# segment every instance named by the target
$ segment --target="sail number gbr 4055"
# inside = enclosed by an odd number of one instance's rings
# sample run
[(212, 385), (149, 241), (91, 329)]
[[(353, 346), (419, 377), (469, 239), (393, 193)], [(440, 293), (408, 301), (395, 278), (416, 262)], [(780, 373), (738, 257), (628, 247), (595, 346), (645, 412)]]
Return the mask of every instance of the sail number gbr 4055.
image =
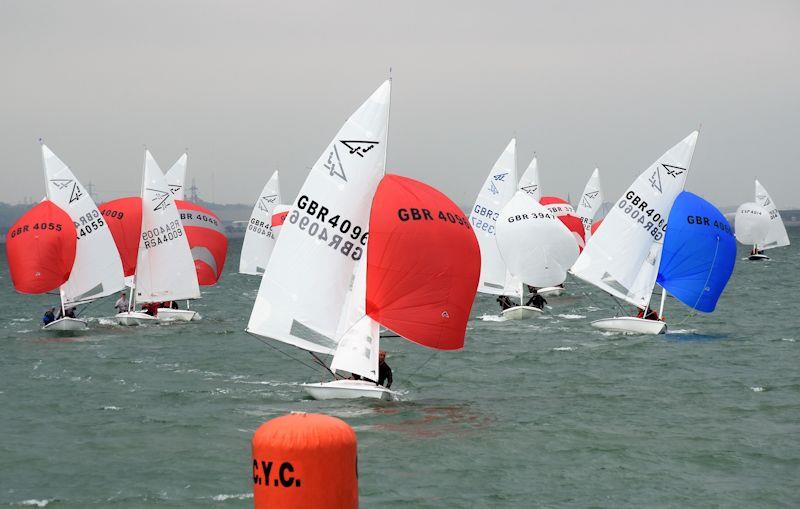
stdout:
[(635, 222), (639, 224), (657, 241), (662, 240), (667, 224), (666, 218), (652, 207), (648, 208), (648, 203), (641, 198), (635, 191), (631, 190), (626, 193), (625, 197), (619, 200), (617, 207), (632, 218)]
[(342, 217), (338, 214), (333, 214), (329, 208), (303, 194), (298, 199), (296, 208), (292, 210), (287, 219), (289, 223), (295, 225), (310, 236), (327, 243), (328, 247), (356, 261), (360, 259), (363, 253), (363, 246), (367, 244), (368, 234), (367, 229), (355, 224), (350, 220)]

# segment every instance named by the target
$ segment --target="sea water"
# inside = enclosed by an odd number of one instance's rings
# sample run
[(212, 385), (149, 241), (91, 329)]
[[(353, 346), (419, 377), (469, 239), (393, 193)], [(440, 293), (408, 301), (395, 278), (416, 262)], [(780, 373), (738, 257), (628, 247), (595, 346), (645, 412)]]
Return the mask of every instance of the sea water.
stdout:
[(292, 411), (323, 412), (346, 420), (358, 433), (360, 503), (366, 508), (631, 507), (800, 507), (800, 326), (797, 293), (800, 289), (800, 233), (790, 230), (793, 246), (768, 252), (774, 260), (762, 263), (742, 261), (748, 250), (741, 246), (734, 275), (714, 314), (691, 316), (684, 305), (668, 298), (666, 312), (671, 332), (664, 336), (620, 336), (591, 329), (588, 321), (613, 315), (616, 305), (604, 294), (570, 278), (565, 296), (550, 298), (546, 316), (528, 321), (501, 320), (495, 300), (488, 296), (477, 296), (463, 351), (437, 353), (394, 337), (383, 341), (402, 402), (310, 401), (299, 383), (329, 379), (299, 350), (263, 343), (243, 332), (260, 280), (235, 273), (241, 241), (232, 242), (225, 273), (218, 286), (204, 288), (203, 299), (191, 304), (204, 318), (198, 323), (122, 328), (112, 321), (114, 296), (89, 307), (90, 332), (69, 339), (41, 332), (39, 319), (46, 307), (57, 304), (57, 296), (22, 296), (12, 291), (4, 254), (0, 272), (0, 505), (52, 508), (251, 507), (250, 439), (255, 429), (266, 420)]

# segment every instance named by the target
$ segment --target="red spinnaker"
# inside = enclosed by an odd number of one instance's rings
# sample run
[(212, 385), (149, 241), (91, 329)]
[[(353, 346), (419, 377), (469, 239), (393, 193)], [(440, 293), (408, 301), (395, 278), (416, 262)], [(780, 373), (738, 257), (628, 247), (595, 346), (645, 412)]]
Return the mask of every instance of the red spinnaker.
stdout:
[(58, 288), (68, 280), (74, 263), (76, 252), (77, 232), (73, 222), (67, 213), (50, 201), (43, 201), (25, 213), (8, 231), (6, 237), (6, 250), (13, 285), (18, 292), (29, 294), (41, 294)]
[(200, 285), (207, 286), (216, 284), (222, 273), (226, 259), (228, 240), (223, 231), (222, 223), (218, 216), (206, 208), (188, 201), (176, 200), (182, 224), (184, 227), (195, 264), (198, 281)]
[(560, 198), (551, 196), (545, 196), (540, 199), (540, 204), (544, 206), (559, 218), (564, 225), (573, 233), (580, 253), (585, 245), (585, 231), (582, 222), (571, 205), (566, 201)]
[(480, 252), (476, 237), (466, 216), (450, 199), (434, 188), (409, 178), (387, 174), (380, 183), (372, 202), (367, 258), (367, 282), (366, 311), (371, 318), (405, 338), (428, 347), (445, 350), (463, 348), (466, 327), (478, 284), (480, 269)]
[(603, 220), (604, 219), (600, 219), (600, 220), (593, 222), (593, 223), (590, 230), (591, 231), (591, 235), (594, 235), (596, 231), (600, 226)]
[(131, 276), (135, 275), (138, 254), (139, 242), (141, 236), (142, 208), (140, 197), (126, 197), (110, 201), (98, 206), (112, 234), (121, 259), (125, 276)]

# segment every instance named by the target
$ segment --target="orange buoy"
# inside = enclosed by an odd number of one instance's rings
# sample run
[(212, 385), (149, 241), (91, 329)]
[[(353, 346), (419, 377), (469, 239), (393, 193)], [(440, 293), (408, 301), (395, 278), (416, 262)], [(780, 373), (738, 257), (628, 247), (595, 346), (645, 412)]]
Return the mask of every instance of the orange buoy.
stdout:
[(341, 419), (319, 414), (293, 413), (267, 421), (257, 429), (252, 440), (252, 456), (254, 503), (256, 509), (358, 508), (357, 455), (356, 435), (352, 428)]

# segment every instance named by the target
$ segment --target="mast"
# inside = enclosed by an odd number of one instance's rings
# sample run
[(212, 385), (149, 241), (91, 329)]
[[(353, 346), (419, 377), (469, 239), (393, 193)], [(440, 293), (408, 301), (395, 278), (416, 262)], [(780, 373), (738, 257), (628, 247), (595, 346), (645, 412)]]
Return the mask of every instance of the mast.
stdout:
[(664, 287), (662, 287), (661, 299), (660, 304), (658, 316), (658, 318), (663, 320), (663, 314), (665, 303), (666, 295), (666, 291)]

